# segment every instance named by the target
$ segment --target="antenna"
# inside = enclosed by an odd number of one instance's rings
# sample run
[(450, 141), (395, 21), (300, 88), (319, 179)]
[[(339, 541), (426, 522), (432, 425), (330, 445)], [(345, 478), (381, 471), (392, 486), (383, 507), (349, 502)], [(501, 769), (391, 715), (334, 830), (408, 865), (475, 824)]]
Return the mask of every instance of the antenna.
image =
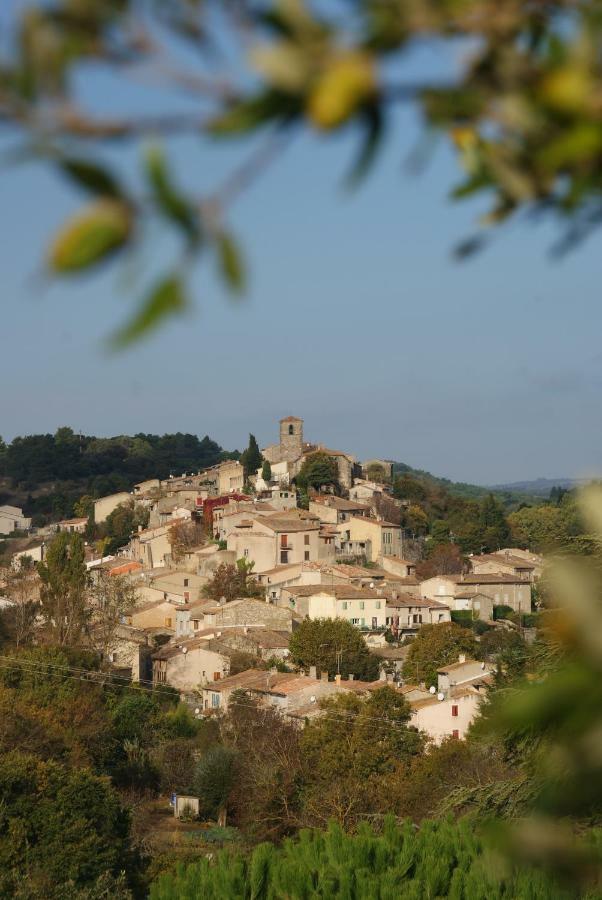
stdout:
[(186, 654), (188, 650), (188, 648), (186, 647), (182, 647), (182, 650), (183, 654)]
[(440, 692), (437, 695), (437, 699), (440, 701), (442, 701), (446, 698), (445, 697), (444, 693)]
[(436, 693), (436, 689), (434, 685), (432, 685), (429, 689), (429, 693), (433, 695)]

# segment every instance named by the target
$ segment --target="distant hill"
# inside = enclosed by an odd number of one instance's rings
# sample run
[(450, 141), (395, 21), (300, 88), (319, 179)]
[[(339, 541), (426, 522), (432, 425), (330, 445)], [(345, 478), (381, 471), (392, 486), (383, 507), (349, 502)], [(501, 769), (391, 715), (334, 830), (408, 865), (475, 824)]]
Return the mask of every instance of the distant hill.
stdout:
[(571, 480), (551, 481), (546, 491), (537, 492), (529, 490), (528, 485), (539, 483), (535, 482), (517, 483), (513, 485), (504, 485), (486, 486), (454, 481), (434, 475), (430, 472), (418, 469), (401, 462), (393, 462), (393, 473), (401, 475), (406, 474), (445, 489), (451, 493), (468, 500), (478, 500), (491, 493), (498, 497), (506, 507), (513, 507), (523, 503), (537, 503), (549, 496), (549, 492), (554, 485), (566, 486), (563, 483)]
[(566, 489), (570, 489), (582, 484), (586, 483), (587, 479), (557, 478), (558, 479), (541, 478), (530, 480), (495, 485), (491, 486), (491, 490), (498, 491), (523, 492), (540, 497), (548, 497), (553, 487), (560, 487)]

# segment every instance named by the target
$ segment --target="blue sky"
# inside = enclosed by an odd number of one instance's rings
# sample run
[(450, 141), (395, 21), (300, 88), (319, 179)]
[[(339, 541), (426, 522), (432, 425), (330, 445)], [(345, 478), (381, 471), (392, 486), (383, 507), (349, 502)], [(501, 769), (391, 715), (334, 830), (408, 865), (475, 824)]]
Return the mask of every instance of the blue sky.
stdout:
[[(423, 175), (409, 175), (403, 164), (418, 135), (416, 115), (410, 109), (399, 112), (382, 160), (362, 189), (351, 195), (342, 188), (342, 177), (354, 150), (353, 134), (327, 139), (311, 135), (300, 138), (234, 208), (230, 220), (245, 249), (250, 271), (250, 288), (243, 301), (232, 302), (207, 264), (195, 276), (195, 312), (120, 356), (107, 356), (102, 339), (128, 315), (139, 292), (118, 269), (100, 277), (47, 286), (39, 277), (44, 248), (53, 231), (84, 199), (43, 166), (24, 166), (0, 171), (2, 298), (2, 352), (0, 358), (0, 433), (7, 440), (17, 434), (51, 431), (64, 424), (95, 435), (183, 430), (211, 436), (226, 448), (243, 447), (251, 430), (263, 444), (275, 440), (278, 418), (291, 413), (305, 418), (307, 437), (359, 455), (394, 458), (451, 478), (488, 483), (540, 476), (577, 476), (601, 471), (602, 314), (599, 299), (599, 236), (559, 263), (548, 253), (556, 233), (552, 225), (515, 224), (479, 256), (460, 265), (451, 258), (452, 245), (471, 233), (482, 204), (451, 204), (446, 194), (460, 176), (451, 150), (440, 143)], [(217, 185), (240, 155), (225, 145), (208, 148), (191, 138), (175, 141), (171, 150), (181, 184), (196, 193)], [(127, 98), (100, 73), (88, 72), (80, 84), (81, 93), (104, 113), (120, 111)], [(169, 259), (170, 239), (158, 228), (152, 232), (152, 250), (138, 265), (143, 274)], [(439, 62), (427, 51), (411, 62), (412, 72), (429, 71)], [(117, 159), (132, 174), (137, 154), (132, 150)]]

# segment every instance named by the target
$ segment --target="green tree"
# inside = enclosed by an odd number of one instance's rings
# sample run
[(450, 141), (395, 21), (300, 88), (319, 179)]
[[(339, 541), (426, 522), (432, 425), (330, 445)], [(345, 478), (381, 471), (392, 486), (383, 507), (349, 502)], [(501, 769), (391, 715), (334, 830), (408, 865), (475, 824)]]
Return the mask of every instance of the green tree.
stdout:
[(201, 799), (206, 814), (216, 816), (220, 825), (225, 827), (229, 800), (236, 783), (236, 772), (238, 757), (236, 750), (219, 744), (208, 750), (198, 764), (194, 773), (193, 786), (195, 791)]
[(85, 563), (84, 542), (80, 535), (61, 532), (50, 543), (47, 550), (45, 561), (38, 564), (38, 571), (41, 581), (40, 599), (42, 615), (51, 631), (55, 643), (62, 645), (75, 645), (79, 643), (87, 627), (90, 617), (90, 611), (87, 601), (87, 593), (89, 582)]
[(291, 658), (294, 663), (307, 669), (311, 665), (315, 665), (319, 671), (327, 671), (332, 678), (338, 671), (344, 678), (353, 673), (355, 678), (372, 682), (378, 678), (379, 666), (377, 658), (370, 653), (360, 632), (350, 623), (342, 619), (319, 619), (315, 620), (305, 619), (291, 635), (289, 646)]
[(306, 767), (302, 791), (302, 819), (309, 824), (325, 824), (334, 817), (345, 827), (353, 827), (364, 814), (379, 811), (376, 787), (380, 780), (391, 774), (398, 766), (409, 763), (414, 756), (422, 752), (425, 738), (414, 728), (409, 727), (411, 709), (404, 697), (390, 687), (382, 687), (363, 699), (354, 694), (346, 693), (321, 701), (322, 716), (306, 725), (301, 740), (301, 750)]
[(479, 658), (479, 646), (471, 631), (452, 622), (430, 625), (423, 625), (411, 644), (403, 668), (404, 678), (414, 683), (425, 682), (428, 686), (437, 685), (437, 670), (445, 665), (457, 662), (460, 654), (464, 654), (468, 658)]
[(240, 461), (243, 466), (245, 481), (248, 481), (251, 476), (255, 476), (257, 472), (262, 466), (263, 458), (256, 439), (253, 434), (249, 434), (249, 442), (246, 449), (241, 455)]
[(270, 461), (264, 458), (261, 475), (262, 479), (265, 483), (270, 483), (272, 479), (272, 471)]
[(103, 874), (116, 879), (123, 870), (130, 879), (134, 874), (135, 859), (130, 850), (128, 817), (107, 779), (98, 777), (84, 770), (70, 770), (55, 762), (42, 760), (26, 754), (11, 752), (0, 757), (0, 804), (2, 826), (0, 830), (0, 895), (4, 897), (44, 897), (58, 900), (93, 887)]
[(295, 479), (297, 485), (304, 491), (311, 489), (318, 490), (323, 487), (332, 487), (337, 490), (339, 489), (338, 465), (335, 458), (321, 451), (316, 451), (306, 457)]
[(510, 538), (510, 528), (503, 509), (501, 505), (491, 493), (481, 501), (479, 520), (483, 550), (495, 551), (506, 545)]
[(437, 543), (431, 545), (428, 550), (427, 557), (416, 565), (416, 575), (421, 579), (427, 579), (437, 575), (458, 574), (463, 571), (465, 562), (459, 547), (455, 544), (447, 543)]
[(104, 535), (110, 539), (105, 552), (111, 553), (127, 543), (140, 526), (146, 527), (149, 520), (149, 510), (132, 499), (119, 505), (108, 515), (104, 525)]
[(203, 587), (203, 595), (210, 598), (216, 602), (220, 602), (223, 598), (227, 602), (244, 597), (264, 597), (265, 592), (261, 585), (251, 577), (254, 563), (241, 558), (235, 565), (229, 564), (219, 564), (212, 578)]
[(549, 551), (569, 548), (574, 533), (577, 529), (573, 527), (573, 521), (566, 506), (539, 505), (541, 506), (525, 507), (510, 514), (509, 519), (513, 541), (520, 545), (536, 551)]

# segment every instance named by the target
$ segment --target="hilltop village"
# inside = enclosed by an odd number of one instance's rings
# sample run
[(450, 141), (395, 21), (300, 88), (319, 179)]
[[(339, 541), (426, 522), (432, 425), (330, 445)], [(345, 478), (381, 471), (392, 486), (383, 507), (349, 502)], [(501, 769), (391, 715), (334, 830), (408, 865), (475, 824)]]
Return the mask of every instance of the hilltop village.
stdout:
[[(231, 698), (243, 693), (300, 725), (323, 715), (323, 699), (345, 693), (365, 697), (385, 684), (401, 693), (411, 706), (411, 723), (435, 742), (464, 737), (491, 683), (494, 662), (459, 652), (426, 677), (417, 666), (413, 675), (411, 646), (424, 628), (465, 626), (477, 637), (486, 632), (528, 634), (534, 587), (542, 572), (543, 558), (520, 547), (500, 547), (424, 570), (425, 540), (401, 523), (400, 513), (412, 506), (412, 500), (392, 496), (392, 463), (378, 458), (359, 462), (350, 453), (305, 441), (303, 419), (288, 415), (279, 422), (279, 441), (262, 449), (251, 445), (241, 459), (228, 459), (203, 471), (142, 481), (134, 489), (84, 501), (81, 515), (50, 524), (13, 555), (3, 603), (8, 607), (41, 595), (35, 566), (46, 565), (54, 541), (79, 539), (83, 547), (89, 598), (77, 639), (100, 651), (106, 666), (137, 683), (173, 687), (199, 718), (226, 711)], [(354, 629), (366, 654), (351, 652), (341, 636), (331, 658), (299, 651), (300, 635), (328, 621), (342, 622)], [(126, 531), (114, 552), (109, 545), (84, 539), (108, 521)], [(30, 526), (20, 509), (5, 505), (0, 511), (5, 532)], [(106, 593), (107, 585), (120, 586), (122, 598), (112, 608), (112, 621), (99, 606), (99, 585)], [(38, 612), (30, 626), (40, 639), (59, 624)]]

